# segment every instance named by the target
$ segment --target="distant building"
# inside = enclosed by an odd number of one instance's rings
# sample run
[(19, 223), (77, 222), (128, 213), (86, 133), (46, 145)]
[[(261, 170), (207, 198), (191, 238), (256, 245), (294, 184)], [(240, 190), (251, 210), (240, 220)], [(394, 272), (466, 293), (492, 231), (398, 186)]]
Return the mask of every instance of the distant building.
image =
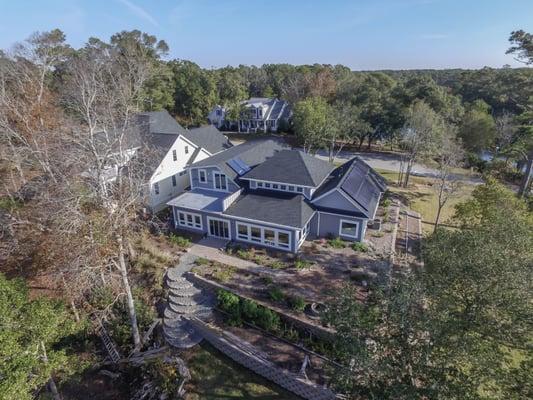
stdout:
[(289, 104), (286, 101), (275, 98), (251, 98), (242, 102), (243, 110), (241, 117), (238, 121), (230, 120), (226, 118), (227, 111), (225, 107), (218, 105), (209, 113), (208, 118), (209, 123), (223, 130), (231, 130), (248, 133), (252, 132), (277, 132), (280, 127), (287, 126), (292, 114)]

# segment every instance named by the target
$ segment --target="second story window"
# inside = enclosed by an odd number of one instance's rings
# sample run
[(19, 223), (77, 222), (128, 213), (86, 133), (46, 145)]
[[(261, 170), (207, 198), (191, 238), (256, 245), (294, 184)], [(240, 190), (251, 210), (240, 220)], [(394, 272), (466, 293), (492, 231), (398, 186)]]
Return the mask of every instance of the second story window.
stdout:
[(303, 192), (303, 188), (301, 187), (296, 187), (297, 192), (302, 193)]
[(227, 190), (227, 182), (226, 177), (224, 174), (215, 172), (214, 175), (214, 185), (215, 189), (222, 190)]
[(199, 170), (199, 182), (201, 183), (205, 183), (207, 181), (206, 176), (206, 171), (204, 170)]
[(172, 185), (174, 188), (177, 184), (176, 177), (175, 175), (172, 175)]
[(156, 195), (159, 195), (159, 183), (155, 183), (154, 186), (154, 191)]
[(177, 151), (175, 150), (174, 149), (172, 153), (173, 155), (173, 161), (177, 161)]
[(188, 154), (189, 152), (189, 146), (185, 146), (185, 154)]

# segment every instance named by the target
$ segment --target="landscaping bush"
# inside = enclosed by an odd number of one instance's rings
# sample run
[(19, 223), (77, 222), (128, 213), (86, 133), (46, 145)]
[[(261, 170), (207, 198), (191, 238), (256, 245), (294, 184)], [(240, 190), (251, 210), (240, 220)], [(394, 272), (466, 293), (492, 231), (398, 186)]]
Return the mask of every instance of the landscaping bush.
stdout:
[(279, 330), (281, 323), (280, 318), (278, 314), (266, 308), (259, 306), (258, 309), (258, 314), (255, 321), (254, 321), (256, 325), (266, 330), (275, 332)]
[(228, 266), (226, 265), (218, 264), (218, 266), (214, 271), (212, 274), (213, 278), (218, 281), (224, 283), (230, 280), (234, 274), (236, 270), (235, 267)]
[(205, 258), (201, 257), (199, 257), (193, 262), (197, 265), (205, 265), (209, 264), (209, 260)]
[(241, 308), (242, 314), (244, 318), (245, 319), (249, 321), (255, 321), (257, 317), (261, 312), (260, 310), (260, 306), (252, 300), (244, 299), (242, 300), (241, 301)]
[(286, 265), (282, 262), (278, 260), (271, 262), (269, 266), (273, 269), (282, 269), (286, 267)]
[(345, 243), (341, 238), (337, 237), (333, 238), (328, 240), (328, 245), (334, 248), (340, 249), (345, 247)]
[(160, 267), (161, 265), (157, 262), (156, 262), (154, 258), (147, 254), (141, 254), (136, 260), (135, 265), (139, 267), (142, 270), (156, 269)]
[(367, 245), (361, 242), (353, 242), (351, 246), (352, 249), (357, 252), (368, 252), (368, 249)]
[(283, 301), (285, 297), (283, 292), (278, 288), (276, 287), (274, 287), (270, 289), (269, 294), (272, 300), (279, 302)]
[(268, 276), (264, 276), (263, 275), (262, 280), (265, 285), (269, 285), (273, 283), (273, 281), (272, 277)]
[(387, 198), (382, 201), (382, 206), (385, 208), (389, 207), (391, 204), (391, 200)]
[(236, 252), (236, 256), (240, 258), (245, 260), (249, 260), (253, 258), (253, 256), (249, 250), (242, 249), (238, 249)]
[(310, 267), (313, 264), (310, 262), (299, 258), (294, 261), (294, 267), (299, 270), (302, 270)]
[(238, 326), (242, 324), (240, 301), (239, 297), (227, 291), (223, 290), (218, 290), (217, 295), (218, 307), (225, 312), (229, 314), (229, 320), (230, 324)]
[(299, 312), (303, 312), (305, 308), (306, 304), (305, 300), (301, 297), (297, 296), (293, 296), (288, 299), (288, 300), (290, 307), (294, 310)]
[(190, 239), (186, 238), (187, 237), (179, 236), (174, 234), (170, 234), (169, 239), (170, 242), (175, 245), (182, 248), (188, 248), (191, 244), (191, 243)]
[(380, 238), (384, 236), (384, 232), (380, 231), (379, 231), (372, 233), (372, 236), (378, 238)]

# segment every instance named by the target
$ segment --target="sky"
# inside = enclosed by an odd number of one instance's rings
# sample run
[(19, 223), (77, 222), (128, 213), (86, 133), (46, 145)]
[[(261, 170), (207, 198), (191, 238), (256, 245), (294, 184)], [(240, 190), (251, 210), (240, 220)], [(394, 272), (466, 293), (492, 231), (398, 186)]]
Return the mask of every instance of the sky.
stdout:
[(9, 49), (15, 42), (24, 40), (33, 32), (58, 28), (65, 32), (68, 42), (74, 47), (79, 48), (92, 36), (107, 40), (114, 32), (136, 29), (152, 34), (166, 41), (170, 48), (168, 58), (187, 59), (207, 68), (231, 65), (259, 65), (270, 63), (313, 64), (343, 64), (354, 70), (500, 67), (506, 64), (520, 66), (506, 51), (510, 32), (519, 28), (533, 33), (533, 0), (262, 0), (0, 0), (0, 49)]

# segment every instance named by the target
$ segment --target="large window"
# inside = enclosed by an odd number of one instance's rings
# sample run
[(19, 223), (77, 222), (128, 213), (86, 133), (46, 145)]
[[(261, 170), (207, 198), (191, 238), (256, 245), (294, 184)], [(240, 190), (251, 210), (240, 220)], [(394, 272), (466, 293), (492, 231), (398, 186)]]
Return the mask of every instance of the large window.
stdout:
[(226, 191), (227, 189), (227, 180), (225, 175), (221, 173), (215, 172), (214, 173), (214, 188), (220, 190)]
[(290, 232), (280, 230), (273, 228), (269, 228), (243, 223), (236, 222), (237, 234), (237, 238), (244, 241), (256, 243), (271, 247), (286, 249), (290, 249)]
[(189, 213), (180, 211), (178, 211), (178, 219), (177, 221), (178, 225), (197, 229), (202, 229), (203, 226), (201, 216), (198, 214)]
[(358, 236), (359, 226), (358, 222), (345, 220), (341, 220), (340, 223), (339, 232), (339, 236), (342, 236), (351, 238), (358, 239)]
[(205, 183), (207, 180), (206, 175), (206, 171), (202, 169), (198, 171), (199, 175), (199, 180), (201, 183)]

